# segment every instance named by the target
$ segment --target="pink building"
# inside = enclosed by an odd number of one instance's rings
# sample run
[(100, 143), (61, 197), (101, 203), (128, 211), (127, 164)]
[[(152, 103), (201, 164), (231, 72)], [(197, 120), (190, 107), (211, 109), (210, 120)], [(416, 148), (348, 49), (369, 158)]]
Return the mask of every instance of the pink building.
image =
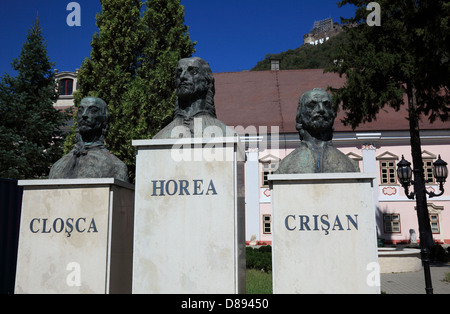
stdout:
[[(273, 172), (278, 162), (298, 146), (299, 137), (295, 127), (295, 118), (299, 97), (305, 92), (315, 87), (342, 86), (344, 80), (334, 73), (324, 73), (321, 69), (302, 70), (220, 73), (214, 74), (216, 81), (216, 108), (219, 119), (239, 132), (246, 145), (246, 241), (254, 240), (271, 244), (271, 192), (267, 180), (267, 175)], [(343, 125), (340, 120), (343, 116), (342, 112), (338, 113), (335, 123), (334, 145), (350, 157), (358, 161), (362, 172), (377, 174), (376, 187), (378, 237), (385, 239), (386, 243), (407, 243), (420, 240), (414, 200), (408, 200), (396, 176), (396, 165), (403, 156), (412, 163), (410, 144), (409, 129), (406, 107), (397, 112), (387, 107), (379, 113), (376, 121), (364, 124), (354, 130)], [(427, 189), (438, 192), (438, 187), (433, 178), (432, 164), (440, 154), (442, 160), (450, 161), (450, 121), (445, 123), (438, 121), (430, 124), (424, 116), (420, 125), (425, 174), (432, 182), (427, 185)], [(450, 243), (450, 183), (444, 184), (445, 192), (443, 196), (429, 199), (428, 206), (434, 239), (441, 243)]]
[[(246, 146), (246, 239), (271, 244), (271, 192), (267, 180), (267, 175), (273, 172), (279, 160), (283, 158), (299, 145), (299, 137), (295, 127), (295, 118), (299, 97), (305, 92), (315, 87), (342, 86), (345, 80), (332, 73), (324, 73), (319, 68), (310, 70), (268, 71), (225, 73), (215, 73), (216, 89), (215, 103), (218, 118), (226, 124), (235, 127)], [(388, 243), (408, 243), (415, 239), (419, 240), (418, 226), (414, 200), (408, 200), (396, 177), (396, 165), (403, 155), (407, 160), (412, 161), (406, 107), (397, 112), (386, 108), (380, 112), (376, 121), (360, 125), (355, 131), (341, 123), (342, 113), (338, 113), (335, 123), (334, 145), (350, 157), (358, 161), (362, 172), (377, 174), (376, 185), (378, 236)], [(450, 121), (444, 123), (437, 121), (432, 124), (423, 116), (420, 126), (425, 172), (428, 178), (433, 180), (431, 169), (432, 162), (440, 155), (442, 159), (450, 163)], [(445, 192), (443, 196), (429, 199), (428, 206), (434, 239), (442, 243), (450, 243), (450, 183), (444, 184)], [(60, 98), (54, 107), (66, 108), (74, 104), (72, 93), (77, 88), (76, 77), (77, 72), (61, 72), (56, 76), (60, 81)], [(426, 188), (438, 192), (438, 187), (433, 181)]]

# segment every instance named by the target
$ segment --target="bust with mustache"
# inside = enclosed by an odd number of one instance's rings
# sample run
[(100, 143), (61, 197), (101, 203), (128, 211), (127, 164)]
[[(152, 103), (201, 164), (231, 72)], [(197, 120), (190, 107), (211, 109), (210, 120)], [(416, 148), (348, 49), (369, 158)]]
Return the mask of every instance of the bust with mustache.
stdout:
[(109, 126), (109, 114), (106, 103), (102, 99), (94, 97), (87, 97), (82, 99), (77, 111), (77, 125), (76, 142), (71, 152), (64, 156), (51, 167), (49, 178), (52, 179), (94, 178), (115, 178), (123, 181), (128, 182), (128, 173), (127, 166), (115, 156), (109, 152), (104, 143)]
[(300, 146), (284, 158), (280, 163), (276, 173), (320, 173), (353, 172), (360, 172), (359, 168), (355, 161), (351, 159), (333, 146), (332, 140), (333, 134), (333, 126), (336, 115), (333, 106), (331, 95), (321, 88), (315, 88), (306, 92), (300, 97), (296, 117), (296, 127), (299, 132), (301, 142)]
[(203, 59), (196, 57), (179, 59), (175, 74), (175, 83), (177, 100), (175, 104), (173, 121), (155, 135), (152, 139), (163, 139), (193, 137), (217, 137), (234, 136), (235, 132), (229, 128), (217, 118), (214, 102), (215, 88), (215, 81), (209, 64)]

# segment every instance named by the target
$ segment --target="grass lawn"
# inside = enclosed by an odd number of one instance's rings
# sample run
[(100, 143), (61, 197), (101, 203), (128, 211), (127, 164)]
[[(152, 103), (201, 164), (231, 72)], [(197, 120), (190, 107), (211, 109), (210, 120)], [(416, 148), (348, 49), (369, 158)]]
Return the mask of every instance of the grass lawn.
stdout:
[(246, 294), (272, 294), (272, 272), (263, 272), (259, 270), (253, 269), (247, 269), (246, 274), (247, 278), (246, 289)]

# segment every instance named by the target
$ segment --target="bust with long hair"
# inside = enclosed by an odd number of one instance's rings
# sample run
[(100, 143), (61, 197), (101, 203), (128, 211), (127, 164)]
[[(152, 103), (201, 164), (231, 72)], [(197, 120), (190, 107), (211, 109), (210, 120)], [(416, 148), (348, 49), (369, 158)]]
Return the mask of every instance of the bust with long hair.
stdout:
[(213, 135), (217, 137), (234, 135), (235, 133), (217, 118), (214, 102), (215, 88), (215, 81), (209, 64), (204, 60), (197, 57), (180, 59), (175, 72), (175, 83), (177, 100), (175, 104), (173, 121), (154, 136), (153, 139), (161, 139), (191, 137), (208, 137)]

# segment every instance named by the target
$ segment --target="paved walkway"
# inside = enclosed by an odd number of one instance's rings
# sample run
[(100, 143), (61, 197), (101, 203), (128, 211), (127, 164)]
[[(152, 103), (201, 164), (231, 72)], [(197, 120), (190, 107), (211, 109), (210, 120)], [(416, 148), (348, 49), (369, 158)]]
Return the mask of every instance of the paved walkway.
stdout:
[[(421, 271), (415, 272), (381, 274), (381, 291), (387, 294), (425, 294), (425, 282), (423, 268)], [(450, 272), (450, 264), (432, 264), (430, 268), (433, 291), (434, 294), (450, 294), (450, 283), (442, 281), (444, 278), (444, 274)]]

